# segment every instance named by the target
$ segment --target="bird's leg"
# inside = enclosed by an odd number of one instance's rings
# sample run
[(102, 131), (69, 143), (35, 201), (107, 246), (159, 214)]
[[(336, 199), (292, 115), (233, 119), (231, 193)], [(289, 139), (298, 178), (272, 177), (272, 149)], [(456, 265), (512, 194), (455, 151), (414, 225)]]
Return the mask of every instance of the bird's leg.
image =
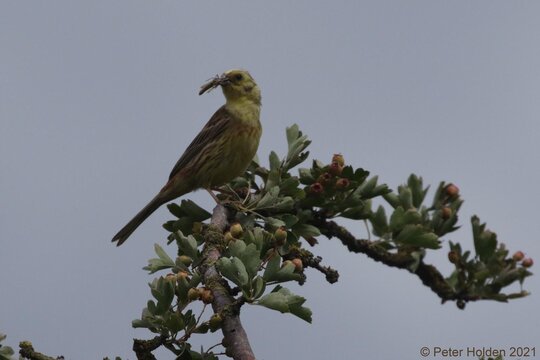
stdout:
[[(216, 202), (219, 205), (227, 206), (228, 205), (233, 205), (233, 207), (235, 203), (240, 203), (240, 199), (238, 195), (232, 188), (228, 187), (228, 189), (224, 189), (219, 187), (214, 187), (212, 188), (205, 188)], [(238, 200), (230, 199), (225, 199), (223, 200), (219, 199), (213, 191), (217, 191), (224, 194), (228, 194), (230, 196), (235, 196), (239, 199)]]
[(212, 197), (216, 202), (218, 205), (222, 203), (221, 202), (213, 192), (212, 189), (209, 188), (205, 188), (205, 189)]
[[(237, 196), (236, 192), (230, 187), (231, 186), (227, 184), (221, 187), (215, 187), (211, 188), (211, 190), (216, 191), (220, 193), (232, 196)], [(224, 188), (225, 187), (227, 188)]]

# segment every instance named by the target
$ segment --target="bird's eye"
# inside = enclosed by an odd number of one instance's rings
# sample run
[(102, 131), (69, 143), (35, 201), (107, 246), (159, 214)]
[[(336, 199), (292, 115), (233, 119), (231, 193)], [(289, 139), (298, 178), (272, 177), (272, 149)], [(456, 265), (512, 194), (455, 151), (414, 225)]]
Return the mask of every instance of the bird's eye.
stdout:
[(235, 80), (240, 81), (244, 78), (243, 77), (242, 74), (238, 74), (234, 76)]

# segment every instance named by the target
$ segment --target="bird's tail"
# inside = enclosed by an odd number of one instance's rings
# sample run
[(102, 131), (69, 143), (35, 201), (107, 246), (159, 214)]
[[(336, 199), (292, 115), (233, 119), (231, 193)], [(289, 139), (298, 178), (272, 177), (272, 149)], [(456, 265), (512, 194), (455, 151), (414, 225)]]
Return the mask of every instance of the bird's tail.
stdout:
[(113, 237), (112, 242), (117, 242), (117, 246), (119, 246), (126, 241), (131, 234), (155, 211), (163, 204), (168, 200), (163, 198), (160, 193), (155, 197), (138, 213)]

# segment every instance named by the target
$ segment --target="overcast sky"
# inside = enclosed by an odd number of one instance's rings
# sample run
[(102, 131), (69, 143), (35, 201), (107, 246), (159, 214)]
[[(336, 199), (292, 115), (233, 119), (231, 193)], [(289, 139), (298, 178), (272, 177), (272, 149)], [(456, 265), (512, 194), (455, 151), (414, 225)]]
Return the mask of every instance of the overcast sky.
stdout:
[[(272, 149), (285, 154), (285, 127), (295, 123), (313, 140), (311, 156), (328, 162), (333, 153), (342, 152), (349, 164), (367, 169), (394, 188), (413, 171), (435, 186), (442, 180), (457, 183), (465, 200), (461, 217), (462, 229), (449, 238), (473, 249), (469, 216), (477, 213), (512, 251), (521, 250), (540, 263), (539, 214), (540, 8), (539, 2), (495, 1), (390, 1), (296, 2), (60, 1), (1, 1), (0, 12), (0, 331), (9, 334), (6, 344), (16, 347), (20, 340), (30, 339), (39, 351), (72, 359), (94, 359), (117, 355), (133, 360), (132, 338), (151, 338), (150, 332), (130, 328), (151, 295), (147, 285), (152, 278), (141, 269), (153, 255), (153, 243), (166, 244), (162, 224), (171, 218), (165, 207), (155, 212), (120, 249), (113, 246), (109, 239), (163, 186), (170, 170), (187, 145), (224, 100), (219, 90), (199, 98), (197, 89), (208, 78), (231, 68), (248, 68), (262, 89), (264, 130), (258, 155), (264, 160)], [(463, 312), (452, 303), (444, 304), (412, 274), (380, 265), (362, 255), (350, 254), (338, 241), (321, 238), (316, 252), (340, 272), (340, 283), (329, 286), (318, 272), (308, 271), (308, 283), (292, 289), (309, 300), (305, 304), (313, 310), (313, 324), (262, 308), (244, 306), (241, 316), (258, 359), (418, 359), (421, 346), (480, 347), (540, 346), (539, 281), (535, 276), (524, 283), (533, 296), (506, 304), (490, 302), (470, 303)], [(448, 275), (447, 242), (441, 252), (429, 252), (427, 260)], [(206, 192), (186, 195), (211, 210), (213, 202)], [(364, 225), (354, 223), (348, 228), (359, 237), (365, 236)], [(173, 357), (162, 351), (161, 359)]]

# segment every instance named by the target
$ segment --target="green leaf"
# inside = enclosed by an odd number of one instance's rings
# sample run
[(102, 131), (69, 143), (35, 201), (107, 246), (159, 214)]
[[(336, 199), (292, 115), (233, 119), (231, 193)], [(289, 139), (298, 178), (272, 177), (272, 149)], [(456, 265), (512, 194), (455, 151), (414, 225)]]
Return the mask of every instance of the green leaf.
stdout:
[(230, 280), (238, 286), (243, 287), (248, 283), (249, 279), (247, 271), (242, 261), (236, 257), (231, 258), (233, 259), (226, 258), (222, 258), (218, 260), (217, 265), (219, 270), (223, 276)]
[(403, 186), (399, 186), (398, 188), (398, 192), (401, 205), (404, 209), (408, 209), (412, 208), (412, 194), (411, 190), (407, 187)]
[(422, 247), (432, 249), (437, 249), (441, 247), (440, 242), (435, 234), (427, 230), (420, 225), (415, 225), (407, 224), (399, 234), (395, 240), (397, 242), (404, 244)]
[(231, 255), (240, 259), (244, 265), (250, 279), (254, 277), (257, 273), (261, 263), (259, 256), (259, 251), (254, 243), (247, 245), (241, 240), (237, 240), (230, 244), (229, 248)]
[(345, 209), (341, 214), (341, 216), (347, 218), (355, 220), (367, 219), (370, 217), (371, 213), (371, 207), (370, 209), (371, 204), (371, 200), (367, 200), (367, 201), (361, 203), (361, 205)]
[(153, 258), (148, 261), (148, 265), (143, 268), (144, 270), (149, 271), (150, 274), (154, 273), (158, 271), (174, 267), (175, 263), (166, 253), (161, 246), (155, 243), (154, 249), (159, 258)]
[(285, 226), (285, 222), (283, 220), (276, 218), (270, 217), (266, 217), (265, 216), (264, 221), (266, 224), (268, 226), (273, 229), (275, 229), (282, 226)]
[(355, 170), (352, 179), (357, 182), (360, 183), (364, 182), (367, 177), (369, 176), (370, 172), (365, 170), (361, 168), (359, 168)]
[(166, 252), (165, 252), (161, 246), (156, 243), (154, 246), (155, 251), (158, 256), (163, 262), (164, 263), (169, 264), (171, 267), (175, 265), (175, 264), (171, 257), (170, 258)]
[(265, 188), (270, 189), (278, 185), (280, 181), (280, 172), (281, 162), (277, 154), (273, 151), (272, 151), (269, 156), (270, 169), (268, 173), (268, 176), (266, 180)]
[[(15, 353), (14, 352), (12, 348), (8, 346), (4, 346), (0, 344), (0, 360), (13, 360), (15, 359), (11, 356)], [(1, 333), (0, 334), (0, 342), (4, 340), (6, 337), (6, 335)]]
[(179, 255), (182, 254), (186, 255), (190, 257), (195, 261), (199, 258), (198, 250), (197, 249), (198, 245), (196, 239), (191, 235), (185, 236), (181, 231), (177, 231), (179, 232), (174, 233), (175, 239), (176, 238), (179, 251)]
[(156, 303), (152, 300), (148, 300), (146, 309), (148, 310), (149, 314), (154, 315), (156, 315)]
[(270, 207), (275, 203), (279, 195), (279, 186), (272, 186), (257, 203), (257, 209), (261, 209), (265, 208)]
[(280, 167), (281, 163), (281, 162), (278, 155), (273, 151), (272, 150), (269, 156), (270, 170), (271, 171), (278, 171)]
[(172, 312), (168, 318), (165, 322), (166, 327), (168, 328), (171, 333), (175, 333), (180, 331), (185, 328), (183, 327), (185, 326), (182, 314), (177, 312)]
[(480, 260), (485, 262), (492, 257), (496, 249), (497, 241), (496, 234), (488, 230), (485, 230), (486, 225), (485, 223), (481, 224), (480, 220), (477, 216), (473, 216), (471, 219), (475, 249), (476, 253)]
[(262, 228), (258, 227), (253, 229), (253, 238), (252, 243), (256, 245), (257, 249), (259, 249), (260, 250), (263, 246), (264, 245), (267, 234)]
[(376, 211), (370, 219), (369, 219), (372, 225), (373, 229), (373, 234), (377, 236), (381, 237), (390, 230), (388, 228), (388, 223), (384, 207), (383, 206), (379, 206)]
[(381, 185), (377, 185), (372, 191), (371, 194), (371, 198), (382, 196), (391, 192), (391, 191), (386, 184), (379, 184)]
[(289, 195), (292, 193), (296, 192), (300, 183), (298, 177), (294, 176), (291, 176), (291, 177), (284, 179), (280, 185), (280, 193), (282, 194)]
[(174, 290), (175, 282), (164, 278), (159, 278), (156, 284), (154, 282), (155, 288), (152, 288), (152, 293), (155, 297), (157, 301), (156, 307), (154, 313), (156, 315), (161, 315), (168, 311), (171, 305), (174, 298)]
[(181, 207), (186, 214), (188, 216), (194, 221), (201, 222), (211, 217), (211, 214), (204, 209), (200, 207), (194, 202), (191, 200), (182, 200), (181, 205)]
[(305, 303), (306, 299), (300, 296), (294, 294), (289, 290), (279, 286), (277, 286), (271, 293), (264, 296), (257, 301), (256, 304), (264, 306), (271, 309), (276, 310), (282, 313), (290, 313), (310, 323), (312, 320), (312, 313), (310, 309), (302, 306)]
[(202, 323), (198, 326), (195, 328), (193, 332), (199, 334), (203, 334), (208, 332), (209, 330), (209, 325), (207, 322), (203, 322), (205, 323)]
[(271, 281), (282, 282), (292, 281), (293, 280), (297, 281), (301, 279), (301, 275), (295, 272), (295, 267), (292, 263), (288, 263), (284, 266), (280, 266), (280, 262), (281, 258), (278, 256), (274, 256), (269, 261), (263, 277), (267, 282)]
[(292, 126), (286, 128), (286, 136), (289, 149), (290, 149), (291, 145), (300, 135), (300, 133), (299, 128), (297, 124), (293, 124)]
[(360, 194), (363, 199), (368, 199), (372, 197), (372, 192), (376, 185), (378, 180), (378, 176), (373, 176), (371, 179), (363, 183), (355, 192)]
[(178, 204), (174, 203), (170, 203), (166, 205), (168, 209), (171, 213), (172, 214), (178, 218), (181, 218), (186, 216), (186, 213), (181, 208)]
[(193, 224), (194, 221), (189, 217), (185, 216), (186, 217), (179, 218), (179, 219), (172, 222), (168, 222), (163, 225), (163, 227), (167, 230), (171, 231), (173, 233), (180, 231), (184, 234), (192, 234)]
[(399, 206), (401, 207), (396, 208), (391, 216), (390, 223), (390, 228), (392, 232), (401, 231), (407, 224), (420, 224), (422, 220), (421, 214), (414, 209), (410, 209), (405, 211), (403, 207)]
[(346, 166), (344, 166), (342, 171), (340, 175), (342, 178), (346, 178), (350, 180), (353, 180), (354, 176), (354, 172), (352, 166), (348, 165)]
[(316, 227), (312, 225), (303, 223), (301, 224), (297, 224), (293, 226), (292, 231), (296, 233), (296, 234), (305, 238), (314, 237), (321, 235), (320, 230)]
[(275, 279), (275, 275), (279, 270), (280, 269), (281, 257), (277, 255), (273, 255), (267, 263), (265, 271), (263, 275), (263, 279), (267, 281), (271, 281)]
[(305, 185), (310, 185), (314, 183), (315, 182), (315, 178), (313, 177), (311, 169), (305, 168), (301, 168), (297, 171), (299, 171), (299, 182)]
[(151, 320), (150, 318), (147, 318), (143, 319), (136, 319), (132, 321), (132, 327), (135, 328), (151, 328), (155, 327), (155, 325)]
[(273, 204), (272, 208), (276, 210), (277, 211), (283, 212), (292, 210), (294, 206), (294, 201), (292, 197), (288, 196), (281, 198)]
[(281, 215), (280, 218), (284, 223), (287, 228), (290, 228), (298, 222), (298, 217), (294, 215), (286, 213), (286, 214)]
[(411, 191), (412, 195), (412, 203), (414, 207), (419, 208), (424, 200), (427, 193), (429, 189), (429, 186), (424, 189), (423, 186), (423, 178), (419, 177), (414, 174), (411, 174), (408, 179), (407, 185)]
[(252, 295), (253, 293), (253, 298), (256, 299), (260, 297), (264, 292), (266, 288), (266, 283), (262, 277), (261, 276), (257, 276), (253, 281), (253, 290)]
[(393, 208), (396, 208), (400, 206), (400, 200), (397, 194), (390, 192), (391, 193), (384, 194), (383, 197)]
[(293, 125), (292, 127), (287, 128), (286, 133), (287, 136), (288, 150), (287, 156), (283, 163), (283, 167), (285, 171), (288, 170), (304, 161), (308, 156), (308, 152), (303, 153), (301, 152), (308, 147), (311, 142), (307, 137), (300, 132), (297, 125)]
[(402, 206), (398, 206), (394, 211), (391, 216), (390, 219), (390, 225), (389, 223), (390, 230), (394, 232), (399, 231), (405, 226), (405, 211)]
[[(285, 169), (288, 170), (292, 168), (305, 161), (309, 156), (309, 150), (305, 152), (301, 153), (294, 157), (293, 157), (287, 161)], [(304, 148), (308, 146), (311, 142), (307, 140), (304, 144)]]
[(242, 252), (246, 249), (247, 245), (243, 240), (235, 240), (230, 243), (228, 248), (229, 248), (230, 253), (232, 256), (239, 257)]
[(440, 208), (442, 205), (443, 192), (444, 190), (445, 184), (444, 182), (440, 182), (438, 187), (435, 192), (433, 199), (432, 207), (435, 208)]

